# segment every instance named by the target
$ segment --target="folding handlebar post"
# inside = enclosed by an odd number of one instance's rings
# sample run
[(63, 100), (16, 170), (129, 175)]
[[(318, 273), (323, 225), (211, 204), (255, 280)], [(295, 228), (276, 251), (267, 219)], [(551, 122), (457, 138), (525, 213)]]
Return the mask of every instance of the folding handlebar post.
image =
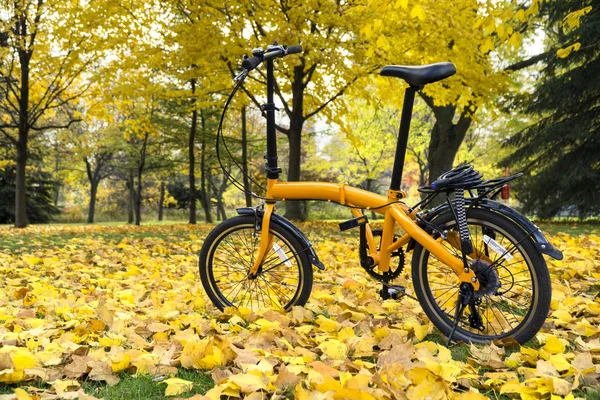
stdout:
[(276, 108), (274, 102), (274, 89), (275, 83), (273, 59), (266, 59), (267, 75), (267, 103), (262, 107), (266, 114), (267, 124), (267, 147), (266, 162), (267, 177), (270, 179), (278, 179), (281, 169), (278, 168), (277, 157), (276, 129), (275, 122), (275, 112)]
[(419, 87), (409, 86), (406, 90), (404, 99), (399, 132), (391, 180), (390, 190), (400, 190), (403, 168), (407, 146), (413, 107), (415, 94), (418, 88)]

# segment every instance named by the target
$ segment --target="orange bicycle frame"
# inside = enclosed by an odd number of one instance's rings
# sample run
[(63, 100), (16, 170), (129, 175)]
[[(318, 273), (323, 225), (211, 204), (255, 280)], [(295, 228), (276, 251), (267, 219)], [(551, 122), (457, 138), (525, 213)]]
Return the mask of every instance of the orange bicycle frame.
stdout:
[[(412, 238), (419, 243), (438, 259), (450, 267), (457, 275), (461, 282), (470, 282), (477, 291), (479, 284), (472, 269), (465, 269), (462, 260), (454, 256), (448, 249), (426, 232), (414, 221), (415, 213), (402, 203), (397, 203), (397, 198), (392, 192), (388, 197), (351, 187), (345, 184), (340, 184), (316, 182), (280, 182), (275, 179), (269, 179), (267, 187), (267, 198), (284, 200), (316, 200), (331, 201), (348, 206), (357, 207), (352, 209), (355, 216), (363, 215), (359, 209), (371, 210), (384, 216), (383, 229), (380, 250), (375, 252), (376, 248), (371, 230), (367, 227), (367, 241), (371, 250), (371, 256), (377, 262), (379, 270), (383, 272), (388, 271), (392, 252), (406, 244)], [(275, 202), (266, 204), (265, 212), (263, 216), (259, 252), (258, 256), (250, 273), (256, 274), (266, 253), (270, 247), (272, 240), (272, 236), (269, 232), (269, 225)], [(394, 242), (394, 230), (396, 222), (407, 233)]]
[[(267, 141), (266, 170), (268, 179), (265, 210), (262, 221), (262, 230), (258, 255), (248, 274), (256, 275), (261, 267), (265, 254), (272, 245), (273, 237), (269, 230), (272, 214), (277, 200), (319, 200), (336, 202), (342, 205), (354, 207), (353, 212), (356, 217), (362, 215), (361, 209), (371, 210), (384, 216), (384, 222), (380, 248), (377, 252), (372, 232), (367, 225), (366, 236), (372, 258), (377, 264), (380, 271), (384, 272), (388, 271), (392, 252), (407, 243), (411, 238), (419, 243), (438, 259), (450, 267), (457, 275), (461, 282), (471, 283), (475, 290), (479, 290), (479, 283), (473, 271), (464, 264), (462, 260), (456, 257), (442, 244), (422, 229), (414, 220), (416, 216), (414, 211), (397, 200), (405, 195), (400, 189), (400, 184), (407, 145), (415, 93), (420, 87), (410, 86), (406, 89), (390, 187), (387, 197), (341, 184), (314, 182), (279, 182), (278, 178), (281, 171), (277, 164), (277, 147), (275, 121), (274, 89), (275, 85), (273, 58), (285, 56), (285, 48), (274, 46), (262, 55), (267, 67), (267, 103), (261, 106), (266, 115), (267, 129)], [(404, 229), (406, 234), (394, 242), (394, 233), (396, 222)]]

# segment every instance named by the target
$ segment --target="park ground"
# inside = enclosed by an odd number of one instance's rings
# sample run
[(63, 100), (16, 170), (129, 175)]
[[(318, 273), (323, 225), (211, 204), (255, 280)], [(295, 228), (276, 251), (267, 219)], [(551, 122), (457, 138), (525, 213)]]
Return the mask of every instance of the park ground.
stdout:
[[(288, 314), (269, 311), (253, 313), (246, 310), (219, 312), (208, 302), (198, 278), (197, 256), (210, 225), (161, 224), (138, 227), (112, 224), (91, 226), (65, 225), (38, 225), (22, 230), (0, 227), (0, 324), (0, 398), (55, 398), (158, 399), (166, 396), (204, 398), (235, 397), (261, 398), (265, 392), (278, 398), (387, 398), (433, 395), (437, 398), (599, 398), (600, 360), (600, 308), (596, 300), (600, 293), (600, 224), (565, 222), (540, 224), (552, 243), (565, 253), (564, 261), (547, 259), (553, 282), (552, 311), (542, 331), (525, 346), (444, 346), (444, 339), (429, 322), (417, 302), (407, 298), (397, 301), (380, 301), (377, 286), (359, 266), (356, 231), (341, 232), (333, 222), (300, 223), (327, 269), (316, 273), (312, 296), (305, 308), (296, 308)], [(409, 277), (407, 270), (400, 281)]]

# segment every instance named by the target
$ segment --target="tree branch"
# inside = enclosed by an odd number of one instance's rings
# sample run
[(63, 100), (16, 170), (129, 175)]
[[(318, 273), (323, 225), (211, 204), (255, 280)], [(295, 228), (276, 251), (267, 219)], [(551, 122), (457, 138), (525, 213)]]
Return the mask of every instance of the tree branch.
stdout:
[(43, 3), (43, 0), (38, 0), (36, 15), (33, 24), (33, 31), (31, 34), (29, 45), (29, 50), (33, 47), (38, 30), (41, 17), (42, 13), (41, 11)]
[(308, 114), (304, 117), (304, 120), (307, 120), (321, 111), (332, 102), (338, 98), (338, 97), (342, 96), (346, 89), (354, 83), (358, 78), (358, 76), (355, 76), (352, 80), (348, 82), (332, 97), (312, 112)]
[(316, 69), (317, 65), (317, 63), (314, 63), (309, 69), (306, 73), (306, 78), (304, 82), (302, 84), (304, 89), (305, 88), (306, 88), (309, 82), (311, 81), (312, 77), (313, 74)]
[(67, 124), (59, 125), (48, 125), (40, 127), (30, 126), (30, 130), (31, 129), (35, 131), (41, 131), (51, 129), (66, 129), (70, 127), (73, 123), (77, 122), (81, 122), (81, 119), (71, 119)]
[(503, 70), (507, 71), (515, 71), (523, 69), (535, 64), (548, 58), (557, 51), (556, 49), (552, 48), (545, 52), (531, 57), (525, 60), (520, 61), (510, 65)]
[(10, 142), (16, 146), (17, 144), (18, 146), (18, 140), (14, 138), (8, 133), (3, 129), (5, 128), (0, 127), (0, 131)]
[[(284, 106), (284, 109), (289, 118), (290, 117), (291, 117), (292, 112), (283, 96), (278, 84), (276, 80), (275, 81), (275, 87), (274, 85), (275, 92)], [(260, 75), (264, 77), (265, 81), (261, 81), (257, 79), (254, 79), (254, 80), (263, 84), (266, 86), (266, 78), (265, 74), (260, 70), (259, 71)]]

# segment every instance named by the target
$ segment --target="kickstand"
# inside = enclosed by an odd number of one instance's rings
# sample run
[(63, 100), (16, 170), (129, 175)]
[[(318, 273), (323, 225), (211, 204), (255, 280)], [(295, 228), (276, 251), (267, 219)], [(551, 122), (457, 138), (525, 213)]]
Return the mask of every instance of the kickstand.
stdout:
[(452, 338), (457, 328), (463, 313), (467, 305), (470, 303), (473, 296), (473, 287), (467, 283), (462, 283), (460, 289), (459, 296), (456, 305), (455, 317), (455, 321), (452, 329), (448, 337), (447, 347), (449, 346), (452, 340)]

